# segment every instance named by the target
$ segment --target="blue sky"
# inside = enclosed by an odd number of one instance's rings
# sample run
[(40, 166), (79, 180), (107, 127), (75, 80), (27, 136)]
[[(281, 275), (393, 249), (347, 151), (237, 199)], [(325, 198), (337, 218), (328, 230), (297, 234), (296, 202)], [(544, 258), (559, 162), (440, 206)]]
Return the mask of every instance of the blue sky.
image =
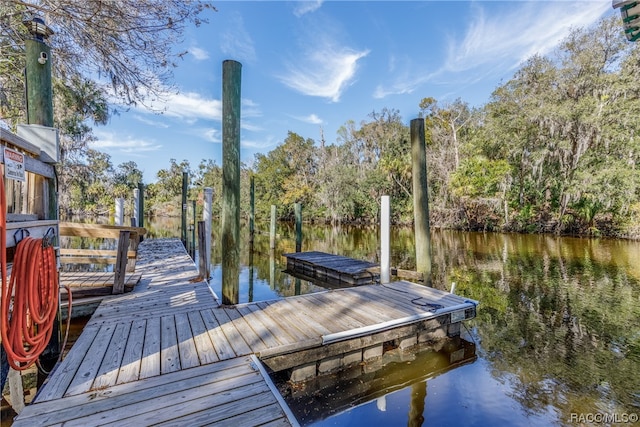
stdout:
[(497, 86), (511, 78), (521, 63), (532, 55), (549, 53), (574, 27), (589, 26), (605, 16), (615, 13), (609, 0), (595, 1), (471, 1), (353, 1), (218, 1), (213, 3), (218, 12), (207, 12), (208, 24), (187, 29), (183, 43), (174, 49), (190, 51), (175, 70), (175, 91), (170, 91), (151, 108), (133, 107), (111, 118), (109, 125), (94, 129), (97, 140), (92, 146), (109, 154), (114, 166), (133, 160), (143, 172), (145, 183), (155, 182), (157, 170), (169, 167), (169, 159), (186, 160), (194, 170), (203, 158), (222, 164), (221, 124), (222, 62), (228, 58), (242, 63), (241, 161), (252, 165), (256, 153), (267, 153), (285, 140), (288, 130), (319, 142), (321, 129), (328, 144), (336, 142), (338, 129), (350, 119), (358, 123), (386, 107), (399, 110), (405, 124), (417, 117), (420, 100), (430, 96), (441, 102), (450, 102), (458, 98), (474, 106), (484, 105)]

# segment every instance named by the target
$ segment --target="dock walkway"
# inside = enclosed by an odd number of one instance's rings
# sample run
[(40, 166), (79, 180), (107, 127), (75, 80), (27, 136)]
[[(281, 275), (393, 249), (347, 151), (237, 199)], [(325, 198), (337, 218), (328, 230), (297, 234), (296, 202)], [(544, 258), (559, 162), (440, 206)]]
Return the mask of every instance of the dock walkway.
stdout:
[(274, 371), (292, 369), (292, 379), (302, 379), (380, 354), (384, 344), (410, 345), (429, 339), (461, 321), (475, 316), (475, 302), (447, 293), (407, 282), (335, 290), (272, 301), (221, 306), (206, 282), (196, 281), (197, 270), (178, 239), (145, 240), (140, 246), (137, 269), (143, 276), (132, 292), (103, 301), (63, 362), (56, 367), (34, 401), (15, 419), (14, 426), (49, 425), (153, 425), (158, 424), (205, 425), (210, 423), (244, 425), (298, 425), (266, 373), (264, 364)]

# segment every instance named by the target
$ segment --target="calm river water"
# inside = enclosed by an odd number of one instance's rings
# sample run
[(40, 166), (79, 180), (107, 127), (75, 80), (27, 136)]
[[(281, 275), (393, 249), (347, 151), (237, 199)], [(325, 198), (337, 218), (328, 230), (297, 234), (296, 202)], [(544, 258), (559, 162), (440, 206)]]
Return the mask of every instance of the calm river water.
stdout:
[[(531, 235), (470, 233), (432, 230), (432, 256), (435, 287), (448, 290), (455, 281), (456, 293), (480, 301), (476, 319), (467, 322), (460, 341), (450, 343), (439, 351), (419, 352), (411, 355), (389, 354), (382, 369), (369, 373), (365, 367), (305, 390), (298, 390), (279, 384), (302, 425), (327, 426), (419, 426), (640, 425), (637, 419), (640, 414), (640, 242)], [(270, 254), (267, 235), (257, 235), (253, 253), (249, 251), (247, 230), (243, 231), (241, 254), (240, 302), (263, 300), (322, 290), (315, 285), (284, 274), (285, 260), (281, 255), (295, 250), (292, 227), (282, 223), (277, 230), (280, 235), (275, 253)], [(313, 226), (304, 224), (303, 251), (318, 250), (376, 262), (379, 258), (378, 228)], [(392, 229), (392, 265), (406, 270), (416, 267), (412, 229)], [(179, 236), (176, 220), (156, 220), (146, 225), (153, 237)], [(218, 227), (214, 225), (212, 288), (220, 295), (220, 253)], [(267, 230), (268, 224), (259, 224), (258, 229)]]

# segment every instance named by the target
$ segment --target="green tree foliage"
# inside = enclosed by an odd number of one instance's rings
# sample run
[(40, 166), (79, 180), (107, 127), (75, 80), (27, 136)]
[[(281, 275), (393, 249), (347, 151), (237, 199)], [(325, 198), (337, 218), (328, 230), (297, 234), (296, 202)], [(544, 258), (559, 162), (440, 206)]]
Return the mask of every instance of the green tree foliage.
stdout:
[[(215, 9), (208, 2), (141, 0), (134, 3), (99, 0), (80, 2), (73, 0), (44, 0), (30, 1), (8, 0), (0, 3), (0, 45), (3, 56), (7, 55), (8, 61), (0, 61), (1, 72), (0, 98), (2, 102), (3, 116), (18, 120), (23, 117), (15, 112), (24, 111), (22, 98), (24, 59), (24, 39), (28, 36), (22, 21), (36, 15), (45, 17), (54, 34), (48, 41), (56, 55), (53, 73), (55, 79), (66, 85), (74, 79), (84, 80), (93, 79), (102, 93), (111, 93), (123, 103), (130, 104), (147, 100), (164, 92), (172, 79), (171, 69), (176, 66), (176, 59), (186, 52), (173, 52), (171, 47), (180, 42), (185, 28), (192, 23), (199, 25), (202, 21), (201, 15), (204, 9)], [(5, 115), (5, 108), (11, 114)]]
[(494, 92), (492, 100), (486, 107), (486, 121), (502, 147), (502, 156), (510, 162), (517, 196), (513, 201), (518, 210), (514, 213), (527, 212), (526, 222), (535, 221), (537, 231), (552, 230), (559, 232), (586, 230), (596, 231), (596, 218), (608, 219), (608, 226), (616, 228), (618, 220), (639, 197), (638, 146), (637, 134), (638, 92), (630, 71), (635, 69), (633, 58), (637, 58), (637, 47), (625, 44), (618, 19), (605, 19), (594, 29), (576, 29), (549, 58), (534, 57), (527, 61), (511, 80)]
[[(460, 98), (451, 102), (425, 96), (417, 107), (425, 123), (431, 221), (434, 226), (468, 229), (595, 234), (640, 237), (640, 121), (640, 95), (636, 77), (640, 74), (640, 47), (626, 42), (617, 17), (611, 17), (588, 29), (576, 29), (550, 54), (530, 57), (511, 78), (496, 88), (487, 104), (473, 109)], [(185, 23), (197, 20), (203, 4), (179, 2), (170, 12), (166, 2), (146, 0), (149, 12), (143, 16), (145, 8), (137, 5), (135, 13), (99, 34), (88, 29), (87, 16), (95, 14), (94, 28), (103, 28), (107, 10), (113, 17), (126, 12), (120, 3), (93, 2), (84, 9), (63, 0), (35, 2), (34, 11), (56, 10), (52, 16), (60, 22), (64, 14), (81, 20), (74, 28), (87, 40), (75, 41), (65, 29), (55, 43), (67, 40), (70, 54), (62, 57), (55, 94), (56, 110), (56, 124), (61, 127), (64, 171), (60, 176), (64, 207), (97, 211), (109, 206), (106, 197), (130, 191), (142, 175), (133, 161), (113, 168), (108, 157), (87, 149), (92, 126), (109, 120), (103, 81), (91, 81), (71, 65), (82, 43), (113, 43), (119, 52), (112, 54), (99, 50), (86, 67), (109, 77), (109, 84), (125, 103), (142, 100), (142, 94), (154, 92), (153, 85), (130, 74), (118, 75), (118, 66), (109, 64), (140, 43), (163, 40), (162, 52), (157, 52), (159, 44), (143, 49), (129, 72), (138, 73), (147, 66), (159, 72), (170, 70), (172, 61), (163, 46), (178, 38)], [(339, 130), (335, 141), (317, 141), (289, 131), (282, 144), (265, 154), (257, 154), (251, 167), (243, 167), (241, 190), (244, 215), (248, 211), (249, 178), (255, 177), (256, 218), (268, 218), (271, 204), (277, 205), (281, 218), (293, 217), (293, 203), (303, 203), (305, 218), (334, 222), (376, 222), (381, 195), (391, 195), (393, 221), (411, 223), (413, 216), (409, 129), (396, 110), (384, 108), (358, 124), (350, 119)], [(183, 170), (190, 172), (190, 199), (201, 199), (202, 187), (212, 187), (215, 194), (221, 194), (221, 166), (204, 159), (193, 172), (188, 162), (171, 159), (169, 167), (158, 172), (157, 181), (147, 187), (147, 207), (160, 214), (179, 214)], [(2, 85), (0, 96), (3, 116), (21, 110), (20, 102), (10, 96), (12, 88), (20, 87), (20, 38), (25, 36), (19, 24), (28, 5), (15, 1), (3, 5), (3, 32), (13, 38), (2, 40), (3, 52), (10, 52), (11, 60), (0, 62)], [(160, 37), (149, 28), (151, 18), (158, 19)], [(146, 63), (155, 54), (154, 65)]]
[(199, 25), (203, 20), (199, 17), (205, 9), (216, 10), (207, 2), (143, 0), (134, 3), (99, 0), (80, 2), (73, 0), (37, 0), (33, 1), (3, 0), (0, 5), (0, 118), (14, 130), (18, 123), (25, 123), (26, 109), (24, 95), (25, 39), (30, 37), (23, 22), (35, 16), (44, 17), (54, 33), (47, 41), (55, 55), (52, 73), (54, 100), (54, 125), (59, 129), (61, 158), (57, 166), (61, 213), (102, 212), (107, 205), (96, 204), (102, 197), (97, 195), (106, 191), (114, 195), (124, 194), (142, 175), (129, 174), (133, 161), (118, 168), (118, 176), (101, 181), (91, 181), (90, 161), (96, 155), (88, 150), (88, 143), (93, 139), (91, 127), (107, 123), (110, 113), (107, 99), (115, 99), (117, 103), (128, 105), (145, 102), (162, 95), (170, 87), (176, 60), (187, 52), (175, 52), (173, 48), (181, 39), (185, 28), (192, 23)]

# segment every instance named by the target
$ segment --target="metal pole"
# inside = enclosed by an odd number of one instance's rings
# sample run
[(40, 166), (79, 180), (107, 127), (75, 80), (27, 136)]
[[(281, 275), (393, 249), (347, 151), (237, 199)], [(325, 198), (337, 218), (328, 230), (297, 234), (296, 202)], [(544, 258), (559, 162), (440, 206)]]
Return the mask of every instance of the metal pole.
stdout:
[(419, 118), (411, 120), (410, 127), (412, 155), (413, 197), (414, 207), (414, 221), (416, 253), (416, 270), (423, 274), (425, 282), (428, 286), (431, 286), (431, 252), (430, 235), (427, 176), (426, 151), (424, 128), (424, 119)]
[(221, 240), (222, 246), (222, 304), (237, 304), (239, 299), (239, 251), (240, 241), (239, 237), (240, 221), (240, 133), (241, 111), (241, 65), (238, 61), (227, 60), (223, 61), (222, 113), (223, 153), (222, 224)]
[(380, 281), (384, 284), (390, 282), (390, 197), (386, 195), (381, 197), (381, 209), (380, 230), (381, 254)]

